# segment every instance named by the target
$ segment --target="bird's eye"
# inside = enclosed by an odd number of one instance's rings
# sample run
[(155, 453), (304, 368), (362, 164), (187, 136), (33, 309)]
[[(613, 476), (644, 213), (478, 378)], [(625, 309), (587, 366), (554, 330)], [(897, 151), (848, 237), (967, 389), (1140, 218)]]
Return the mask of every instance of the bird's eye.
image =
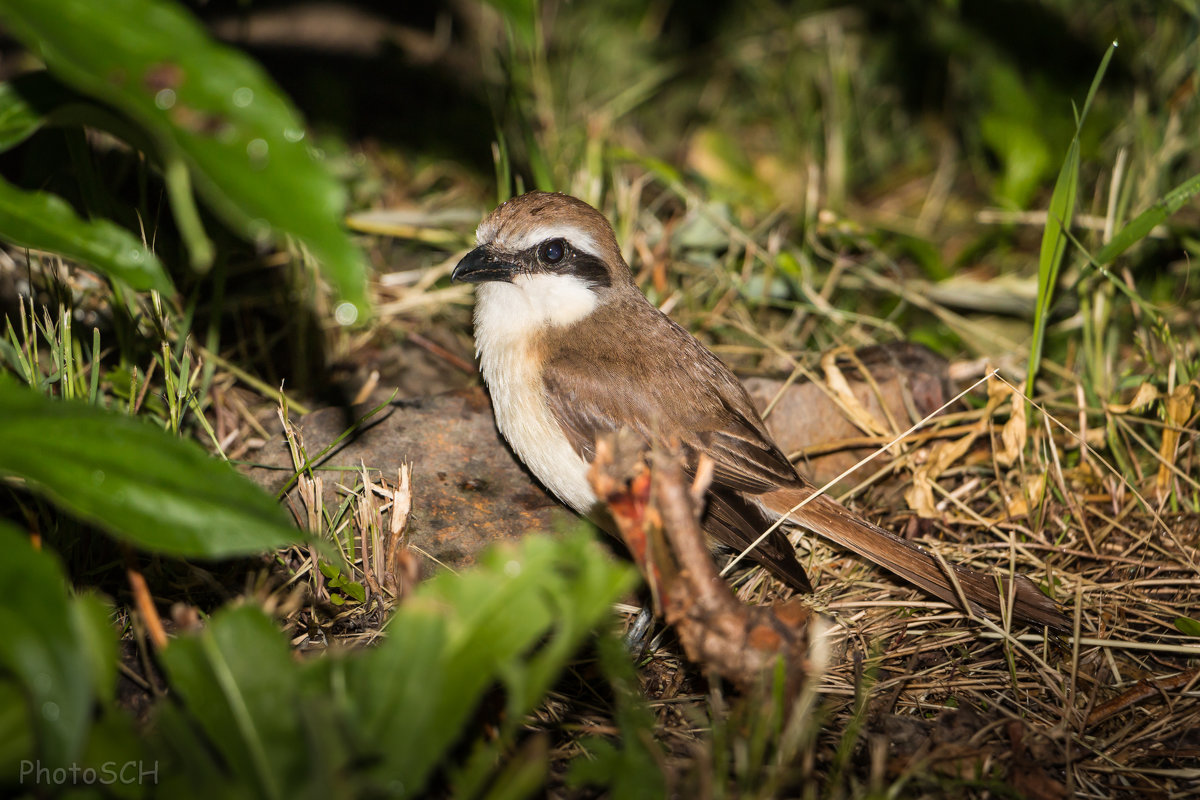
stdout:
[(539, 259), (549, 264), (556, 264), (562, 261), (566, 252), (566, 247), (565, 242), (561, 239), (553, 239), (542, 243), (539, 247), (538, 252)]

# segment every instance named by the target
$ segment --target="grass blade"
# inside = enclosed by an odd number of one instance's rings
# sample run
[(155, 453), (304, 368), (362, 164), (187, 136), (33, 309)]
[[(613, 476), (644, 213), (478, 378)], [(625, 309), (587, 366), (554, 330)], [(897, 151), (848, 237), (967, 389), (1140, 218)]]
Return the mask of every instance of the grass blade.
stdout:
[(1102, 248), (1092, 257), (1095, 263), (1102, 266), (1110, 263), (1130, 247), (1145, 237), (1155, 227), (1177, 211), (1194, 196), (1200, 193), (1200, 175), (1195, 175), (1172, 190), (1126, 225)]
[(1044, 338), (1059, 271), (1069, 240), (1067, 235), (1072, 223), (1078, 187), (1080, 152), (1079, 134), (1098, 88), (1116, 47), (1115, 41), (1104, 55), (1088, 92), (1082, 111), (1077, 114), (1076, 132), (1070, 144), (1054, 188), (1050, 203), (1040, 251), (1038, 271), (1038, 291), (1026, 387), (1027, 393), (1032, 396), (1044, 345)]

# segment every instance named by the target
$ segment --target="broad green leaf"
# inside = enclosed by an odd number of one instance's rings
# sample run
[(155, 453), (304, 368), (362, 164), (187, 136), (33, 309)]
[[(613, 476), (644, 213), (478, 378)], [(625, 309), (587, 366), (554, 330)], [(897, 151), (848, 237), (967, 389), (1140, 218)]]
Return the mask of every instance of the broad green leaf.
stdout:
[[(521, 550), (526, 559), (514, 561), (500, 549), (495, 566), (515, 578), (513, 564), (522, 564), (524, 560), (537, 569), (539, 563), (545, 564), (544, 573), (527, 576), (523, 565), (518, 573), (525, 581), (536, 581), (524, 589), (538, 594), (553, 618), (553, 631), (538, 648), (527, 653), (520, 660), (520, 669), (510, 666), (500, 672), (508, 703), (501, 737), (488, 747), (480, 747), (454, 781), (457, 792), (470, 796), (478, 795), (493, 781), (494, 764), (500, 759), (506, 739), (514, 734), (521, 721), (540, 702), (583, 639), (607, 615), (610, 604), (629, 587), (630, 572), (593, 552), (597, 546), (588, 536), (578, 535), (562, 543), (543, 538), (531, 540)], [(480, 625), (476, 640), (463, 647), (464, 654), (473, 652), (495, 635), (490, 627)], [(469, 662), (469, 657), (456, 659), (450, 666), (452, 686), (463, 678), (454, 676), (455, 668), (462, 669)]]
[(611, 602), (630, 586), (634, 575), (627, 567), (614, 563), (588, 535), (578, 534), (561, 539), (533, 535), (514, 547), (499, 547), (486, 554), (478, 567), (462, 575), (440, 574), (425, 585), (399, 609), (389, 625), (387, 640), (358, 663), (348, 665), (347, 678), (364, 739), (381, 745), (380, 775), (405, 775), (406, 790), (418, 792), (458, 738), (485, 692), (499, 680), (508, 699), (504, 728), (496, 741), (479, 749), (455, 782), (456, 793), (472, 797), (487, 785), (499, 758), (523, 718), (543, 696), (587, 634), (608, 615)]
[[(32, 104), (17, 82), (23, 80), (28, 84), (29, 76), (15, 81), (0, 83), (0, 152), (8, 150), (25, 140), (46, 123), (45, 115)], [(48, 86), (48, 82), (38, 81)]]
[(0, 777), (0, 781), (21, 775), (22, 763), (28, 771), (28, 764), (35, 754), (35, 742), (32, 728), (30, 710), (19, 682), (14, 678), (0, 675)]
[(104, 219), (89, 221), (81, 219), (65, 201), (53, 194), (19, 189), (0, 179), (0, 237), (18, 245), (54, 253), (92, 265), (104, 273), (121, 280), (138, 290), (153, 289), (169, 295), (173, 290), (172, 285), (157, 258), (127, 231)]
[(27, 536), (6, 524), (0, 522), (0, 583), (4, 588), (0, 598), (0, 671), (16, 675), (22, 686), (37, 744), (38, 756), (52, 768), (68, 765), (78, 757), (86, 741), (94, 696), (88, 647), (79, 640), (64, 576), (53, 557), (32, 547)]
[[(218, 611), (202, 633), (173, 641), (162, 656), (171, 684), (183, 701), (159, 717), (164, 748), (175, 759), (195, 748), (213, 748), (227, 766), (231, 783), (250, 786), (262, 797), (290, 797), (297, 793), (362, 795), (350, 787), (419, 797), (433, 771), (447, 768), (457, 795), (476, 796), (495, 783), (523, 718), (544, 695), (582, 641), (608, 615), (611, 602), (631, 585), (632, 570), (614, 562), (585, 534), (559, 539), (533, 536), (517, 546), (493, 549), (477, 567), (461, 575), (443, 573), (419, 588), (389, 620), (387, 639), (377, 648), (314, 661), (296, 661), (274, 623), (254, 607)], [(500, 735), (485, 741), (470, 723), (484, 695), (498, 683), (520, 700), (510, 700)], [(509, 788), (516, 792), (545, 769), (544, 754), (532, 751), (529, 757), (542, 760), (505, 773)], [(469, 770), (454, 776), (455, 746), (470, 745)], [(196, 779), (215, 790), (212, 777), (201, 770)], [(186, 719), (195, 719), (205, 741), (198, 740)]]
[(100, 702), (109, 703), (114, 699), (117, 683), (117, 667), (119, 660), (118, 643), (111, 623), (112, 613), (111, 604), (97, 594), (85, 593), (75, 596), (71, 607), (72, 619), (81, 652), (89, 661), (88, 668), (93, 680), (93, 689)]
[(212, 39), (201, 24), (177, 3), (166, 0), (6, 0), (0, 4), (0, 15), (11, 32), (42, 57), (50, 70), (67, 83), (124, 111), (149, 131), (157, 143), (177, 219), (190, 242), (204, 237), (189, 201), (189, 175), (203, 196), (229, 224), (255, 240), (272, 233), (295, 237), (311, 251), (352, 309), (340, 311), (343, 322), (365, 314), (365, 259), (340, 224), (346, 201), (344, 190), (310, 151), (301, 119), (279, 89), (249, 57)]
[[(564, 538), (532, 536), (515, 547), (496, 548), (462, 576), (445, 572), (418, 588), (388, 622), (387, 637), (378, 647), (321, 659), (297, 660), (274, 622), (253, 606), (217, 612), (202, 633), (173, 640), (161, 656), (172, 687), (180, 700), (161, 707), (155, 730), (171, 787), (223, 795), (235, 785), (264, 797), (321, 796), (421, 796), (431, 775), (442, 769), (457, 796), (482, 796), (485, 789), (504, 787), (519, 795), (546, 767), (545, 753), (535, 748), (522, 754), (530, 763), (512, 764), (514, 734), (587, 635), (608, 617), (611, 602), (629, 587), (634, 575), (582, 533)], [(506, 709), (499, 735), (484, 736), (471, 721), (485, 695), (497, 685), (521, 698)], [(470, 763), (465, 771), (454, 769), (465, 757)]]
[[(121, 791), (110, 790), (101, 796), (132, 799), (153, 795), (142, 787), (154, 787), (162, 782), (166, 772), (155, 759), (150, 757), (150, 738), (145, 735), (145, 725), (136, 722), (128, 707), (121, 707), (116, 702), (102, 701), (100, 710), (91, 726), (87, 748), (80, 760), (81, 769), (91, 769), (101, 783), (129, 787)], [(114, 672), (119, 662), (115, 660), (108, 667)], [(110, 634), (115, 646), (116, 638)], [(68, 796), (80, 797), (81, 793)]]
[(226, 464), (210, 457), (196, 443), (176, 438), (148, 423), (81, 403), (51, 400), (10, 380), (0, 378), (0, 473), (22, 477), (71, 511), (93, 521), (117, 537), (149, 550), (181, 556), (222, 557), (263, 551), (297, 541), (301, 535), (274, 500)]
[[(160, 797), (185, 798), (219, 798), (231, 800), (259, 800), (262, 796), (249, 776), (244, 776), (234, 771), (237, 762), (227, 761), (217, 747), (209, 741), (204, 729), (205, 721), (213, 712), (202, 709), (200, 714), (193, 714), (191, 704), (175, 700), (160, 701), (155, 711), (153, 726), (145, 739), (153, 759), (160, 769), (154, 795)], [(169, 650), (186, 640), (182, 637), (170, 644)], [(185, 646), (182, 650), (193, 652)]]
[(550, 765), (548, 735), (543, 733), (530, 737), (522, 743), (519, 749), (510, 756), (505, 764), (491, 774), (486, 793), (475, 794), (483, 800), (521, 800), (547, 794), (545, 787)]
[(1126, 225), (1103, 247), (1094, 256), (1095, 263), (1102, 266), (1110, 263), (1123, 252), (1146, 236), (1155, 227), (1177, 211), (1194, 196), (1200, 193), (1200, 174), (1190, 178), (1165, 195), (1156, 203)]
[(162, 658), (173, 687), (180, 694), (189, 712), (243, 783), (254, 786), (261, 797), (283, 798), (288, 775), (301, 774), (308, 760), (299, 715), (300, 706), (315, 700), (302, 694), (302, 666), (292, 660), (287, 644), (273, 622), (260, 610), (251, 606), (221, 610), (198, 636), (178, 639), (162, 652)]
[[(19, 74), (9, 81), (0, 83), (0, 152), (6, 151), (21, 143), (45, 126), (57, 124), (63, 125), (94, 124), (98, 127), (116, 126), (111, 132), (121, 135), (130, 135), (131, 127), (52, 77), (44, 70)], [(140, 139), (130, 144), (139, 145), (146, 143)]]

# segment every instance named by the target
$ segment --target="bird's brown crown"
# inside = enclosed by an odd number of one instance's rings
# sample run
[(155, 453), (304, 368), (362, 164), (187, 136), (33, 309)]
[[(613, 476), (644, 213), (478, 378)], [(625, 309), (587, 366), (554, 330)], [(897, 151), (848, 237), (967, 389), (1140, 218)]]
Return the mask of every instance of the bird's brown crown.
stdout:
[(594, 257), (613, 268), (628, 274), (629, 270), (622, 257), (611, 225), (601, 213), (583, 201), (565, 194), (533, 191), (511, 199), (497, 207), (479, 226), (476, 233), (479, 246), (486, 246), (495, 253), (519, 254), (530, 250), (547, 241), (560, 238), (577, 250)]

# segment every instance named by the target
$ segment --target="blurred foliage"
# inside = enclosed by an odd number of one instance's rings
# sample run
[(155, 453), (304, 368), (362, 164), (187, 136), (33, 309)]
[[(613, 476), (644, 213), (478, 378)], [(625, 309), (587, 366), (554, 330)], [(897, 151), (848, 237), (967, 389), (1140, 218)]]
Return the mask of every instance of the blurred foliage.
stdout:
[[(215, 255), (192, 203), (192, 182), (227, 223), (251, 238), (291, 235), (309, 247), (355, 311), (346, 317), (349, 322), (365, 311), (365, 264), (340, 224), (345, 203), (344, 190), (313, 157), (301, 119), (258, 66), (238, 52), (214, 41), (186, 11), (170, 0), (124, 0), (99, 6), (86, 0), (12, 0), (0, 7), (0, 17), (15, 35), (44, 60), (51, 74), (103, 104), (110, 104), (137, 127), (131, 144), (141, 147), (143, 134), (154, 143), (148, 155), (160, 161), (177, 223), (189, 247), (193, 267), (208, 269)], [(102, 109), (79, 120), (103, 128), (109, 116)], [(30, 106), (46, 103), (34, 85)], [(129, 126), (124, 119), (116, 120), (118, 134)]]
[[(17, 689), (26, 696), (1, 718), (0, 791), (67, 795), (107, 786), (124, 797), (249, 797), (421, 795), (435, 782), (461, 796), (524, 796), (545, 780), (546, 750), (522, 749), (523, 771), (507, 772), (502, 758), (518, 745), (521, 724), (594, 628), (607, 624), (611, 603), (632, 585), (632, 569), (614, 562), (582, 531), (558, 540), (532, 536), (516, 548), (497, 549), (466, 575), (443, 574), (424, 584), (390, 619), (388, 637), (378, 648), (296, 660), (273, 620), (252, 605), (219, 610), (201, 632), (176, 638), (160, 655), (175, 695), (157, 702), (150, 725), (135, 734), (130, 716), (114, 703), (116, 643), (104, 606), (88, 595), (69, 596), (61, 569), (51, 555), (36, 551), (21, 533), (0, 524), (0, 575), (11, 590), (0, 597), (0, 617), (8, 632), (0, 644), (0, 697)], [(505, 713), (493, 736), (467, 724), (494, 686), (499, 686)], [(625, 745), (629, 752), (645, 752), (653, 743), (633, 739)], [(58, 774), (61, 778), (38, 778), (39, 767)]]
[(259, 552), (297, 542), (301, 535), (273, 499), (226, 464), (212, 458), (195, 443), (174, 437), (146, 420), (138, 420), (79, 401), (55, 401), (0, 375), (0, 437), (6, 444), (0, 452), (0, 474), (19, 477), (80, 517), (98, 523), (116, 537), (147, 550), (180, 556), (223, 557)]
[(22, 533), (0, 522), (0, 577), (8, 589), (0, 600), (0, 620), (9, 634), (0, 641), (0, 674), (15, 680), (26, 695), (22, 726), (33, 733), (32, 747), (19, 753), (5, 747), (5, 756), (11, 760), (0, 764), (0, 783), (9, 783), (16, 771), (15, 762), (36, 752), (52, 770), (67, 765), (79, 757), (87, 741), (93, 703), (99, 698), (112, 702), (115, 678), (115, 641), (106, 619), (106, 611), (89, 596), (69, 597), (64, 577), (52, 556), (34, 550)]

